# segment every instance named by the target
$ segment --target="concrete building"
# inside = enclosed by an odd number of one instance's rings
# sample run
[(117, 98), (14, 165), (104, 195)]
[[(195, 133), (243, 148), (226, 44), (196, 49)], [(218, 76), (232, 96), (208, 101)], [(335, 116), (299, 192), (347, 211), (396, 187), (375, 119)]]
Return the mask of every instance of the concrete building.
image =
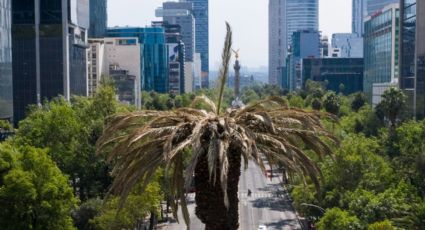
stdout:
[(283, 89), (287, 89), (291, 91), (296, 90), (300, 90), (304, 84), (303, 80), (301, 76), (301, 69), (302, 59), (307, 57), (316, 58), (320, 58), (320, 32), (313, 30), (303, 30), (294, 32), (292, 36), (290, 48), (290, 53), (287, 58), (288, 60), (287, 71), (287, 77), (283, 80), (281, 85)]
[(276, 85), (280, 82), (282, 82), (282, 77), (285, 77), (286, 69), (286, 58), (288, 53), (287, 48), (291, 41), (291, 37), (294, 32), (300, 30), (318, 30), (318, 0), (269, 0), (269, 83)]
[(193, 14), (195, 18), (195, 52), (200, 53), (201, 57), (202, 64), (201, 68), (202, 72), (202, 80), (201, 78), (202, 83), (201, 88), (208, 88), (209, 86), (209, 0), (185, 0), (193, 3)]
[(305, 81), (310, 80), (326, 83), (327, 90), (330, 90), (347, 95), (357, 92), (363, 91), (363, 58), (304, 58), (302, 61), (302, 76), (304, 84), (303, 87), (305, 87)]
[(333, 49), (339, 49), (340, 53), (340, 57), (345, 58), (363, 58), (363, 38), (359, 35), (355, 33), (337, 33), (332, 35), (332, 40), (331, 44)]
[(156, 11), (156, 17), (162, 17), (163, 21), (169, 24), (174, 25), (180, 25), (180, 31), (183, 43), (185, 44), (185, 60), (193, 63), (195, 52), (195, 48), (196, 44), (195, 39), (195, 19), (193, 13), (193, 2), (164, 2), (162, 8), (158, 8)]
[[(121, 101), (135, 105), (137, 108), (141, 108), (141, 97), (140, 93), (141, 89), (141, 59), (143, 51), (138, 41), (137, 37), (121, 38), (89, 39), (90, 48), (88, 54), (88, 78), (89, 92), (91, 96), (93, 96), (103, 77), (109, 76), (115, 81), (118, 91), (117, 91)], [(134, 81), (135, 81), (133, 91), (130, 98), (128, 91), (128, 83)]]
[(88, 39), (89, 44), (89, 48), (87, 52), (87, 56), (88, 66), (87, 70), (88, 84), (88, 95), (93, 96), (96, 92), (97, 89), (101, 82), (103, 76), (108, 75), (108, 63), (106, 58), (105, 41), (106, 40), (98, 38), (100, 39)]
[(366, 96), (371, 103), (373, 97), (380, 97), (380, 95), (373, 95), (373, 85), (377, 83), (391, 83), (398, 82), (399, 68), (399, 24), (399, 9), (398, 4), (391, 4), (386, 7), (372, 16), (367, 17), (365, 21), (364, 48), (364, 61), (365, 65), (364, 70), (364, 91)]
[(322, 38), (321, 36), (320, 45), (320, 56), (323, 57), (329, 57), (329, 50), (330, 46), (329, 44), (329, 40), (328, 36), (323, 36)]
[(62, 95), (68, 100), (72, 94), (87, 96), (87, 62), (86, 58), (87, 40), (87, 29), (89, 25), (89, 0), (81, 0), (77, 1), (67, 0), (59, 1), (55, 4), (41, 4), (45, 2), (38, 0), (21, 0), (12, 2), (12, 50), (14, 118), (15, 124), (25, 117), (27, 106), (31, 104), (39, 104), (45, 99), (49, 99)]
[(11, 4), (11, 0), (4, 0), (0, 2), (0, 119), (7, 119), (11, 120), (13, 116), (13, 104), (12, 81), (12, 58), (11, 25), (12, 20)]
[(147, 91), (154, 91), (160, 93), (169, 93), (168, 64), (167, 44), (165, 38), (165, 33), (164, 28), (156, 27), (148, 27), (144, 28), (134, 27), (115, 27), (113, 28), (109, 28), (107, 32), (108, 37), (124, 38), (133, 37), (138, 38), (138, 42), (141, 46), (142, 50), (140, 54), (141, 68), (141, 89)]
[(106, 36), (107, 24), (107, 0), (90, 0), (90, 18), (89, 37), (92, 38), (101, 38)]
[(187, 93), (193, 92), (193, 88), (194, 76), (195, 75), (194, 70), (194, 63), (192, 62), (185, 62), (184, 69), (185, 74), (184, 79), (184, 92)]
[(339, 48), (335, 48), (331, 47), (329, 50), (329, 56), (327, 57), (334, 58), (340, 58), (342, 55), (341, 49)]
[(421, 119), (425, 117), (425, 1), (421, 0), (400, 0), (400, 17), (401, 21), (400, 36), (400, 86), (404, 91), (408, 97), (407, 101), (409, 110), (412, 115), (418, 119)]

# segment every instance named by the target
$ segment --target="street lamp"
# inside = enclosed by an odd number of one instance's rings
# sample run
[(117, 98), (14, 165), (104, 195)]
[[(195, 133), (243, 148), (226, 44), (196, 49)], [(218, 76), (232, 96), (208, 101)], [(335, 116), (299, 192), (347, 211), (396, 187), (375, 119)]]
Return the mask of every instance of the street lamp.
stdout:
[(316, 207), (315, 208), (319, 209), (322, 213), (323, 215), (326, 211), (326, 210), (319, 206), (312, 204), (304, 203), (299, 204), (302, 206)]

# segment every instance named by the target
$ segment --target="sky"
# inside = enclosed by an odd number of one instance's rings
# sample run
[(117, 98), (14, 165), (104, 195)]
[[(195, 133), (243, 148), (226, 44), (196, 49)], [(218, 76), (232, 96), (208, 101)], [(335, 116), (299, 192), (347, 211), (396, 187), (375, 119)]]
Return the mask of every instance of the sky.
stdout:
[[(209, 0), (209, 20), (210, 32), (209, 37), (210, 65), (210, 69), (217, 69), (219, 65), (220, 57), (225, 35), (225, 21), (227, 21), (232, 25), (234, 42), (233, 45), (234, 49), (240, 49), (240, 60), (243, 65), (252, 68), (256, 68), (268, 65), (268, 0)], [(161, 19), (155, 17), (155, 9), (162, 5), (163, 0), (108, 0), (108, 26), (149, 26), (151, 21)], [(351, 32), (351, 0), (319, 0), (319, 27), (323, 35), (331, 36), (331, 34), (336, 33)]]

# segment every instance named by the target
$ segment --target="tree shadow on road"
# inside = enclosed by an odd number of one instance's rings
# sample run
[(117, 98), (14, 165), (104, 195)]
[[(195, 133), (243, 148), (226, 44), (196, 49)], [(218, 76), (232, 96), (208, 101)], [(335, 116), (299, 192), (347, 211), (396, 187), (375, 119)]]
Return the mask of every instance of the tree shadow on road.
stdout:
[(281, 220), (281, 221), (273, 223), (271, 223), (267, 224), (267, 227), (271, 229), (284, 229), (285, 226), (287, 230), (289, 226), (289, 229), (294, 230), (301, 230), (300, 225), (299, 227), (298, 221), (294, 220)]

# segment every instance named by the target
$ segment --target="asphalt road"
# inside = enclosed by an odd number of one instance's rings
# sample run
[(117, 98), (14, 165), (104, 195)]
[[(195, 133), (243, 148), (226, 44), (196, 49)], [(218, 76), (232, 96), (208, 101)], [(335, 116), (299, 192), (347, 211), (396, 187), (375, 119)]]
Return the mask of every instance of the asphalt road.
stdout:
[[(250, 162), (247, 170), (242, 172), (239, 184), (239, 197), (240, 201), (239, 206), (239, 221), (241, 230), (256, 230), (260, 224), (267, 226), (268, 230), (296, 230), (301, 229), (286, 193), (280, 186), (280, 181), (276, 173), (272, 179), (271, 179), (264, 176), (258, 166), (251, 162)], [(194, 213), (195, 207), (194, 198), (194, 194), (188, 195), (189, 209), (191, 217), (191, 230), (203, 230), (204, 228), (203, 224), (197, 219)], [(167, 229), (172, 230), (182, 230), (186, 229), (183, 219), (180, 216), (181, 223), (171, 223)], [(251, 196), (246, 195), (249, 188), (252, 192)]]

